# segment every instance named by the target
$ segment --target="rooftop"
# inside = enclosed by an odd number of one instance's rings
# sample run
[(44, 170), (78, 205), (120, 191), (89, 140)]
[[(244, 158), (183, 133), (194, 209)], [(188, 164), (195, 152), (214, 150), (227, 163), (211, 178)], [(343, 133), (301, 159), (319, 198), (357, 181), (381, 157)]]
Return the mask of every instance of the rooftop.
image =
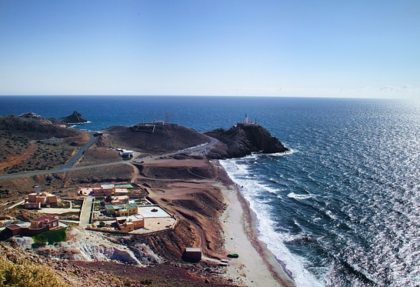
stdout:
[(133, 189), (133, 185), (131, 184), (117, 184), (113, 185), (117, 188), (120, 188)]
[(184, 250), (187, 252), (201, 252), (202, 250), (201, 248), (195, 247), (188, 247)]
[(44, 215), (42, 216), (37, 218), (32, 221), (47, 221), (58, 220), (58, 217), (53, 215)]
[(9, 225), (5, 228), (12, 230), (18, 230), (22, 227), (16, 224), (12, 224), (10, 225)]
[(139, 206), (138, 209), (138, 213), (147, 218), (158, 218), (171, 217), (171, 215), (169, 214), (164, 210), (160, 207), (155, 205), (156, 206)]
[(111, 204), (105, 205), (105, 208), (108, 209), (112, 209), (116, 210), (130, 208), (136, 208), (137, 206), (137, 204), (133, 203), (129, 203), (127, 204), (115, 205)]

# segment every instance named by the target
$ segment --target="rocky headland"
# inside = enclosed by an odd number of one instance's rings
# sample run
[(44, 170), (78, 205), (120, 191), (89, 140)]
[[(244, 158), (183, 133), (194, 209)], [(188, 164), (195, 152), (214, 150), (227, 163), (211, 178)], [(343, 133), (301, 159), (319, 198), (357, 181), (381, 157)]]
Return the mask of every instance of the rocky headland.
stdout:
[[(246, 156), (252, 153), (281, 153), (289, 150), (276, 138), (272, 136), (269, 131), (260, 125), (256, 124), (251, 124), (239, 123), (226, 130), (219, 128), (205, 133), (201, 133), (193, 129), (174, 124), (153, 123), (149, 124), (140, 124), (129, 127), (118, 126), (107, 129), (105, 134), (101, 137), (100, 142), (103, 146), (125, 146), (141, 152), (154, 154), (163, 153), (172, 153), (177, 151), (176, 158), (182, 158), (182, 156), (201, 156), (210, 159), (219, 159), (236, 158)], [(204, 148), (198, 148), (201, 144)]]
[(223, 129), (218, 129), (205, 133), (206, 135), (216, 139), (223, 143), (224, 145), (212, 150), (208, 157), (218, 159), (229, 158), (234, 158), (243, 157), (251, 154), (252, 153), (280, 153), (288, 151), (288, 150), (277, 138), (272, 136), (269, 131), (260, 125), (256, 124), (251, 124), (239, 123), (227, 130)]

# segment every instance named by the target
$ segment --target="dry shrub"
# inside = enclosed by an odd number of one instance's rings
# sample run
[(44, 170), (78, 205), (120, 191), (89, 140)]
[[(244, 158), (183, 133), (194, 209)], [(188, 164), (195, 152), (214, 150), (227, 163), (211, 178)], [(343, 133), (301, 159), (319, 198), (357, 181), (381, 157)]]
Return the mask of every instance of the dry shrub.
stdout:
[(18, 263), (10, 261), (4, 257), (0, 257), (0, 286), (27, 287), (37, 287), (41, 286), (46, 287), (61, 287), (68, 286), (50, 268), (44, 265), (36, 265), (24, 260)]

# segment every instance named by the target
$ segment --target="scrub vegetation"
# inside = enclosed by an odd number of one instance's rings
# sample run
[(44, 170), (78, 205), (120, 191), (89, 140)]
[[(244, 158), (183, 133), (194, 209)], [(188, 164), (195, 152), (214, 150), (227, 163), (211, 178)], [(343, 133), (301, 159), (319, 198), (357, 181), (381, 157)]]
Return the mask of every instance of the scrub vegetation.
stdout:
[(13, 262), (2, 256), (0, 258), (0, 287), (4, 286), (21, 287), (37, 287), (41, 286), (46, 287), (64, 287), (69, 286), (63, 282), (51, 269), (46, 266), (37, 264), (37, 265), (24, 260), (17, 262)]

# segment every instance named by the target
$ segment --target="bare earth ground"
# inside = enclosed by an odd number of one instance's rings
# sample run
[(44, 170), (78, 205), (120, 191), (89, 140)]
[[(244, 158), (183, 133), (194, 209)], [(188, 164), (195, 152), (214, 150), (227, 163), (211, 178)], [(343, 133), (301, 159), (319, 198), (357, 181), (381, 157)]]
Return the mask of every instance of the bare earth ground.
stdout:
[(95, 145), (94, 145), (87, 151), (82, 159), (79, 164), (79, 166), (85, 166), (95, 164), (106, 163), (111, 162), (122, 161), (117, 151), (109, 148), (103, 147), (99, 147)]

